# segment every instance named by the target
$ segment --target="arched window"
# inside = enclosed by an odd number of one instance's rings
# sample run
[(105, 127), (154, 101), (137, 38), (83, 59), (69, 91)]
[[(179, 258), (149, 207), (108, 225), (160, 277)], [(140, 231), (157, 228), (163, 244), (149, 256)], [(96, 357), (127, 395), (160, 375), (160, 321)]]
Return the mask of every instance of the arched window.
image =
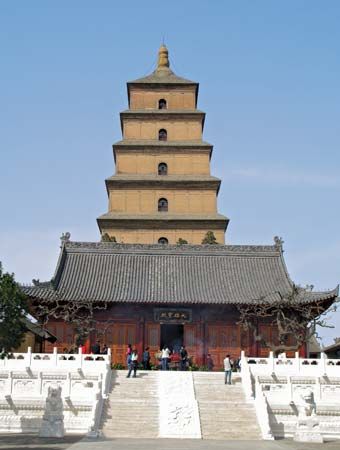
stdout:
[(158, 137), (160, 141), (167, 141), (167, 131), (164, 129), (160, 129), (158, 133)]
[(168, 173), (168, 169), (167, 164), (162, 162), (158, 166), (158, 175), (167, 175)]
[(158, 103), (158, 108), (161, 109), (167, 109), (167, 103), (165, 99), (160, 99)]
[(162, 198), (158, 200), (158, 211), (161, 212), (167, 212), (168, 210), (168, 203), (167, 199), (163, 198)]
[(167, 245), (168, 243), (168, 239), (164, 237), (161, 237), (160, 239), (159, 237), (158, 244)]

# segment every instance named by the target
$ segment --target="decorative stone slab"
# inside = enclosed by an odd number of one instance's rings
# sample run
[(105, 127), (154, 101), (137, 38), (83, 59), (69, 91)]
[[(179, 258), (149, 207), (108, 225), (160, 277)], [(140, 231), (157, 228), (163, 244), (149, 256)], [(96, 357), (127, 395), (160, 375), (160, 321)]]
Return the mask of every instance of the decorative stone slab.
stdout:
[(160, 403), (159, 432), (159, 437), (166, 438), (195, 438), (200, 439), (202, 438), (200, 425), (198, 405), (195, 396), (192, 373), (188, 372), (175, 372), (165, 371), (159, 373), (159, 399)]

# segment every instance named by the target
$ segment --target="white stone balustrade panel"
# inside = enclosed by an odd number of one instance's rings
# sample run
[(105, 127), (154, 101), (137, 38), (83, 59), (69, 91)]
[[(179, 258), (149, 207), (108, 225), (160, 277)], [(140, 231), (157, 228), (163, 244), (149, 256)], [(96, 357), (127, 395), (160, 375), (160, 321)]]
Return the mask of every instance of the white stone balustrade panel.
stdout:
[(266, 418), (263, 412), (264, 408), (261, 396), (264, 395), (267, 401), (270, 428), (275, 437), (293, 437), (297, 431), (299, 407), (302, 399), (312, 392), (313, 400), (315, 407), (315, 415), (313, 419), (318, 425), (318, 429), (323, 439), (340, 439), (340, 359), (327, 359), (323, 353), (320, 359), (300, 358), (298, 354), (293, 358), (274, 358), (272, 353), (268, 358), (260, 358), (246, 357), (242, 352), (241, 367), (242, 378), (245, 382), (248, 369), (256, 389), (251, 391), (254, 393), (258, 419), (264, 430), (266, 425)]
[(58, 354), (56, 348), (52, 354), (33, 354), (29, 351), (25, 354), (14, 354), (0, 361), (0, 433), (38, 432), (41, 426), (46, 404), (46, 399), (49, 387), (61, 387), (61, 394), (63, 406), (64, 425), (67, 433), (84, 433), (89, 432), (96, 435), (100, 420), (104, 397), (107, 397), (110, 384), (111, 371), (110, 366), (111, 354), (105, 355)]

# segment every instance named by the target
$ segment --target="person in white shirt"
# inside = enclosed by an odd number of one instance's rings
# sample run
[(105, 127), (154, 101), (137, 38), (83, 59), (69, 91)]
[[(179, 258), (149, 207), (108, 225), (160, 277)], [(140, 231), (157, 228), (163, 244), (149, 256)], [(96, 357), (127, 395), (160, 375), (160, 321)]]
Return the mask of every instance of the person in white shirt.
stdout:
[(133, 376), (135, 379), (138, 365), (138, 353), (136, 349), (132, 351), (132, 352), (130, 360), (129, 369), (127, 376), (129, 379), (132, 371), (132, 369), (134, 373)]
[(232, 362), (230, 358), (230, 355), (227, 355), (223, 362), (224, 363), (225, 379), (225, 384), (227, 384), (231, 385), (232, 367)]
[(162, 350), (161, 358), (162, 366), (162, 370), (169, 370), (170, 351), (167, 346), (164, 346)]

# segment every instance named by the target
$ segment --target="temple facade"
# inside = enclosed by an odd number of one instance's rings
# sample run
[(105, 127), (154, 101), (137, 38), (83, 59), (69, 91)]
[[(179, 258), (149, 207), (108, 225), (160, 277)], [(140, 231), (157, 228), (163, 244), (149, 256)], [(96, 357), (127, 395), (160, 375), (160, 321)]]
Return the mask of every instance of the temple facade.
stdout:
[[(43, 302), (90, 303), (98, 307), (94, 312), (97, 328), (90, 334), (87, 345), (90, 349), (96, 339), (112, 348), (113, 363), (124, 363), (127, 343), (137, 347), (140, 353), (148, 346), (152, 355), (165, 345), (176, 351), (184, 343), (195, 364), (205, 365), (208, 352), (212, 356), (216, 368), (220, 368), (227, 352), (236, 359), (242, 350), (253, 356), (268, 355), (268, 348), (262, 347), (250, 331), (239, 326), (240, 308), (264, 300), (274, 302), (289, 295), (293, 287), (283, 259), (282, 241), (276, 237), (273, 245), (225, 245), (225, 233), (229, 220), (217, 212), (217, 197), (221, 181), (210, 174), (210, 161), (213, 146), (202, 140), (205, 114), (197, 109), (198, 83), (179, 77), (171, 71), (167, 48), (162, 46), (159, 51), (157, 68), (150, 76), (127, 83), (129, 109), (121, 113), (122, 140), (113, 145), (116, 173), (105, 181), (109, 202), (108, 211), (97, 219), (101, 237), (101, 242), (73, 242), (69, 234), (63, 235), (61, 250), (55, 274), (51, 281), (24, 288), (33, 306)], [(52, 319), (48, 323), (48, 330), (58, 338), (57, 344), (60, 349), (68, 348), (75, 342), (72, 324)], [(338, 295), (338, 288), (324, 292), (311, 292), (301, 288), (297, 301), (303, 303), (322, 302), (326, 310)], [(256, 327), (264, 334), (275, 337), (275, 327), (260, 319)], [(208, 234), (216, 244), (202, 243)]]

